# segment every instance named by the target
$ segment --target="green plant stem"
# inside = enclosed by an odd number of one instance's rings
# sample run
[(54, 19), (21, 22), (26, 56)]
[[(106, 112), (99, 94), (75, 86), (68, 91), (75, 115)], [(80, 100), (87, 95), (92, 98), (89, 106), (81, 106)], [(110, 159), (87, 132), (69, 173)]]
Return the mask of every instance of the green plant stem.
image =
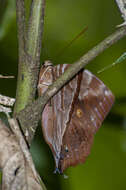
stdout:
[[(16, 101), (14, 109), (14, 115), (15, 115), (20, 111), (25, 108), (26, 105), (34, 100), (36, 91), (36, 87), (38, 79), (38, 75), (40, 62), (40, 57), (41, 45), (43, 28), (44, 18), (45, 0), (33, 0), (31, 4), (29, 20), (28, 25), (28, 29), (26, 32), (24, 17), (24, 3), (22, 6), (22, 0), (17, 0), (17, 17), (17, 21), (19, 41), (19, 60), (18, 75), (17, 88), (16, 97)], [(23, 38), (21, 32), (21, 31), (23, 31)], [(22, 14), (23, 18), (20, 18)]]
[(35, 133), (35, 130), (37, 126), (38, 122), (41, 117), (42, 109), (43, 111), (44, 107), (50, 98), (55, 94), (56, 94), (59, 89), (65, 84), (83, 68), (96, 57), (106, 49), (115, 43), (126, 35), (126, 27), (124, 27), (117, 30), (117, 31), (108, 37), (96, 46), (93, 48), (67, 69), (64, 74), (55, 81), (42, 96), (37, 99), (37, 100), (30, 104), (18, 114), (18, 118), (24, 132), (25, 134), (27, 125), (27, 131), (29, 135), (28, 138), (28, 142), (30, 143)]

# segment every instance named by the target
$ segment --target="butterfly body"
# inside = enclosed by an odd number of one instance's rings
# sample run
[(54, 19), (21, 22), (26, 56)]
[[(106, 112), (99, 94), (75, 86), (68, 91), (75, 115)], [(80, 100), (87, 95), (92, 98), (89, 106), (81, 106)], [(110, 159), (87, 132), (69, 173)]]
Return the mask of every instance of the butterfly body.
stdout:
[[(51, 97), (51, 102), (47, 103), (42, 114), (42, 127), (44, 136), (46, 141), (49, 145), (52, 151), (55, 160), (56, 166), (60, 171), (61, 173), (70, 166), (74, 166), (85, 161), (90, 152), (91, 147), (93, 142), (94, 135), (101, 125), (101, 124), (108, 113), (114, 101), (114, 97), (110, 90), (105, 86), (103, 82), (87, 70), (82, 70), (70, 81), (52, 98)], [(44, 66), (40, 72), (41, 74), (39, 78), (39, 95), (42, 95), (44, 91), (49, 87), (47, 86), (43, 86), (45, 82), (49, 84), (57, 79), (69, 66), (68, 64), (62, 64), (64, 65), (52, 66), (48, 69)]]

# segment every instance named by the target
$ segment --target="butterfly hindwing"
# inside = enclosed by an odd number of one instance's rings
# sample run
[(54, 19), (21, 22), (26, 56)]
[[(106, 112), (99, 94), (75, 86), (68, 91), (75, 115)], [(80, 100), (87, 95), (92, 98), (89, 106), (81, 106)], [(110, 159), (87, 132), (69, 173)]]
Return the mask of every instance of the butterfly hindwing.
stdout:
[(110, 90), (106, 87), (102, 81), (101, 81), (95, 76), (90, 72), (87, 70), (85, 70), (81, 72), (82, 76), (82, 77), (79, 90), (79, 94), (75, 101), (74, 105), (74, 109), (72, 115), (71, 114), (71, 119), (67, 127), (62, 141), (61, 158), (59, 162), (59, 166), (62, 173), (67, 167), (76, 165), (79, 163), (83, 163), (89, 154), (90, 152), (93, 141), (94, 135), (98, 129), (101, 125), (106, 116), (110, 110), (114, 101), (114, 97)]

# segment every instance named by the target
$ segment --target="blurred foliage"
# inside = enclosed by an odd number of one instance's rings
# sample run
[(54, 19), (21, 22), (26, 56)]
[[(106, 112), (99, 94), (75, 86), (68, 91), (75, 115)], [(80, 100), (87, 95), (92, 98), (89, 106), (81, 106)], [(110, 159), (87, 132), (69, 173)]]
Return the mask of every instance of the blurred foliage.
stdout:
[[(69, 168), (65, 173), (69, 177), (65, 180), (63, 176), (55, 175), (53, 173), (54, 167), (54, 163), (51, 152), (42, 137), (41, 128), (39, 128), (33, 143), (31, 150), (36, 166), (42, 177), (48, 190), (57, 189), (81, 190), (84, 189), (93, 190), (97, 189), (118, 190), (126, 189), (125, 177), (126, 178), (125, 168), (126, 152), (126, 90), (125, 86), (126, 66), (125, 61), (118, 65), (98, 75), (97, 71), (106, 66), (112, 63), (126, 50), (125, 46), (126, 42), (125, 38), (124, 38), (103, 53), (94, 60), (86, 67), (89, 69), (101, 79), (114, 92), (116, 99), (115, 104), (110, 114), (107, 118), (102, 127), (96, 135), (94, 144), (90, 155), (85, 164), (80, 165), (74, 168)], [(79, 1), (73, 0), (54, 0), (46, 2), (45, 20), (44, 35), (42, 44), (43, 50), (42, 48), (41, 62), (47, 59), (51, 59), (54, 64), (71, 63), (77, 60), (82, 55), (99, 42), (116, 30), (116, 25), (120, 24), (123, 22), (116, 4), (114, 0), (84, 0), (86, 1), (80, 0)], [(15, 0), (0, 0), (0, 62), (1, 60), (0, 69), (0, 74), (9, 75), (14, 75), (16, 79), (0, 79), (0, 93), (15, 97), (16, 87), (16, 82), (18, 62), (17, 37), (16, 27), (15, 6)], [(77, 40), (61, 55), (57, 56), (58, 52), (86, 26), (88, 26), (88, 30)], [(31, 0), (25, 1), (29, 11), (29, 4)]]
[(15, 20), (15, 9), (14, 11), (15, 7), (15, 1), (13, 0), (8, 0), (8, 1), (6, 0), (2, 1), (4, 0), (0, 0), (0, 6), (1, 4), (0, 9), (0, 26), (1, 24), (0, 31), (0, 39), (4, 38), (4, 37), (9, 31), (9, 26), (12, 24), (13, 20), (14, 18)]

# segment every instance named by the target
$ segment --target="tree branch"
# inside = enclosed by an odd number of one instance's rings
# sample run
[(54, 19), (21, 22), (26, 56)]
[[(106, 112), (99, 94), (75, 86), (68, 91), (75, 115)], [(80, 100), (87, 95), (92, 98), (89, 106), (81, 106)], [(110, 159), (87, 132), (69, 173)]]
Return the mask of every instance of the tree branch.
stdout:
[[(123, 27), (119, 29), (114, 33), (108, 37), (88, 52), (77, 61), (68, 68), (65, 73), (52, 84), (44, 94), (35, 101), (27, 106), (17, 115), (17, 119), (18, 118), (24, 132), (24, 134), (28, 134), (28, 142), (32, 142), (31, 141), (34, 135), (36, 127), (41, 116), (42, 111), (44, 108), (44, 107), (50, 98), (55, 94), (56, 94), (59, 89), (65, 84), (91, 61), (106, 49), (108, 48), (126, 35), (126, 27)], [(27, 128), (28, 131), (26, 131), (26, 126)]]
[(25, 41), (25, 13), (24, 0), (16, 0), (16, 14), (17, 24), (18, 40), (18, 48), (19, 52), (18, 50), (19, 55), (19, 59), (20, 61), (18, 62), (20, 62), (24, 61), (20, 59), (23, 58), (24, 57)]
[[(33, 61), (39, 61), (41, 48), (42, 37), (44, 21), (45, 2), (45, 0), (37, 0), (39, 1), (33, 0), (31, 6), (30, 10), (31, 10), (29, 21), (28, 28), (27, 36), (26, 47), (27, 54), (30, 56)], [(30, 65), (34, 63), (29, 63)]]
[[(17, 0), (17, 22), (19, 38), (19, 49), (22, 53), (19, 54), (19, 62), (18, 75), (18, 79), (16, 97), (16, 101), (14, 109), (14, 115), (15, 115), (21, 110), (29, 103), (33, 101), (35, 97), (37, 81), (38, 81), (38, 76), (40, 60), (40, 55), (42, 36), (43, 28), (44, 18), (45, 0), (32, 0), (31, 9), (28, 25), (28, 29), (25, 33), (24, 24), (24, 9), (25, 9), (24, 5), (24, 1), (20, 0)], [(24, 45), (24, 39), (25, 41), (25, 48)], [(23, 34), (21, 34), (21, 31), (23, 31)], [(22, 16), (23, 18), (20, 17)]]
[(118, 27), (126, 25), (126, 0), (116, 0), (116, 2), (120, 10), (122, 18), (124, 19), (124, 22), (120, 25), (118, 25)]
[(14, 114), (15, 114), (22, 108), (24, 108), (23, 100), (25, 99), (25, 91), (22, 79), (25, 72), (25, 31), (26, 33), (25, 28), (25, 9), (24, 0), (16, 0), (16, 13), (17, 25), (18, 41), (18, 52), (19, 56), (18, 71), (17, 87), (16, 92), (16, 102), (14, 108)]

